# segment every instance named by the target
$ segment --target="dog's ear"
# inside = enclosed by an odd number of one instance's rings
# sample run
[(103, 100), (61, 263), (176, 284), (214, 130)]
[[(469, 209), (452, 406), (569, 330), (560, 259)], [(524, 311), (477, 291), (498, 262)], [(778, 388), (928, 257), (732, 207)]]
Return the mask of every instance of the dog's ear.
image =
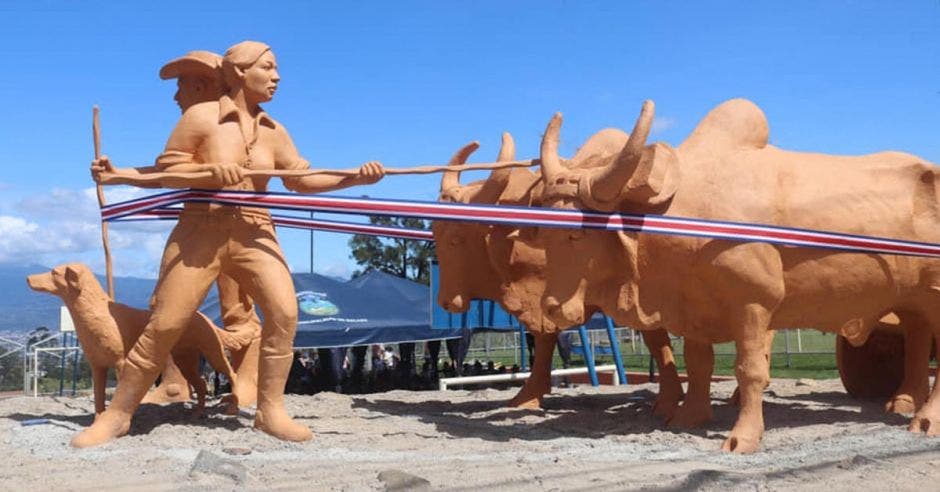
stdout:
[(67, 266), (65, 272), (65, 278), (68, 285), (70, 289), (76, 293), (80, 293), (82, 289), (81, 287), (80, 276), (79, 272), (71, 266)]

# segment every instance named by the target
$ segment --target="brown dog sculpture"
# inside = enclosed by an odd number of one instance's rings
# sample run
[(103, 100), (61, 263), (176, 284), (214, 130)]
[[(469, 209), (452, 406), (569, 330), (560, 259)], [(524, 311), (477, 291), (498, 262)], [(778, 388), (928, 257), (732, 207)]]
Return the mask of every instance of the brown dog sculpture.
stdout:
[[(116, 302), (109, 297), (87, 266), (79, 263), (58, 265), (49, 272), (28, 276), (27, 283), (34, 290), (52, 294), (62, 299), (71, 314), (79, 341), (92, 369), (96, 417), (105, 410), (105, 391), (107, 371), (110, 367), (115, 369), (120, 387), (125, 365), (125, 356), (139, 337), (150, 316), (150, 311), (138, 309)], [(225, 332), (219, 329), (206, 316), (196, 312), (180, 339), (171, 350), (171, 355), (188, 383), (194, 388), (198, 398), (198, 410), (204, 409), (207, 391), (206, 382), (199, 373), (199, 355), (204, 355), (214, 369), (235, 381), (236, 376), (225, 355)]]
[[(779, 246), (766, 243), (642, 233), (546, 230), (544, 236), (549, 268), (543, 304), (547, 314), (562, 327), (582, 322), (586, 304), (599, 304), (620, 323), (641, 328), (660, 326), (701, 344), (734, 341), (737, 349), (736, 374), (742, 396), (738, 420), (721, 448), (738, 453), (757, 451), (764, 427), (761, 394), (769, 379), (769, 365), (765, 355), (767, 330), (806, 326), (841, 334), (854, 344), (862, 344), (881, 317), (890, 312), (920, 316), (935, 332), (940, 326), (940, 259)], [(747, 100), (731, 100), (712, 110), (678, 149), (663, 143), (645, 145), (653, 117), (653, 104), (647, 101), (627, 144), (607, 165), (591, 170), (565, 169), (556, 154), (561, 120), (557, 114), (549, 124), (542, 142), (542, 162), (548, 206), (769, 224), (935, 243), (940, 242), (935, 166), (915, 156), (896, 152), (850, 157), (782, 151), (767, 144), (769, 131), (762, 111)], [(916, 413), (909, 430), (940, 435), (940, 387), (935, 386), (929, 400)]]

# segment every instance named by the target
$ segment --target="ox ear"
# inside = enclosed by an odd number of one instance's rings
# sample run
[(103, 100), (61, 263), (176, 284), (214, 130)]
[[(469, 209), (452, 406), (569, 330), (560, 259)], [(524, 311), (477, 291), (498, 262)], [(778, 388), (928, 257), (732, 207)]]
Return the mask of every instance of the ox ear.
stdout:
[(668, 201), (674, 194), (679, 183), (680, 175), (680, 160), (679, 155), (675, 148), (666, 143), (658, 142), (645, 148), (636, 169), (623, 189), (622, 196), (627, 200), (634, 203), (649, 205), (657, 205)]

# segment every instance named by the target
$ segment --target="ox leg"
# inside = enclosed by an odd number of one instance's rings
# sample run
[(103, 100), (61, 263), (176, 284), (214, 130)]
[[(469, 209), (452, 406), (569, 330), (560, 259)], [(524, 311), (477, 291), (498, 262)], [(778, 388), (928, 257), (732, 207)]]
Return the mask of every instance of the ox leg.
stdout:
[[(769, 367), (771, 361), (772, 351), (773, 347), (772, 347), (775, 334), (775, 330), (768, 330), (765, 336), (765, 356)], [(736, 387), (730, 399), (730, 403), (736, 406), (740, 406), (740, 389)], [(769, 378), (768, 380), (768, 387), (769, 385)]]
[(668, 334), (664, 329), (642, 331), (642, 336), (660, 371), (660, 388), (653, 409), (654, 414), (668, 419), (674, 415), (682, 398), (683, 394)]
[[(909, 426), (909, 431), (916, 433), (922, 432), (931, 437), (940, 435), (940, 384), (937, 384), (937, 378), (935, 380), (932, 391), (927, 401), (915, 414)], [(935, 378), (940, 377), (940, 368), (938, 368)]]
[[(933, 387), (926, 402), (915, 414), (909, 426), (909, 431), (916, 433), (922, 432), (931, 437), (940, 435), (940, 364), (938, 364), (938, 368), (934, 375), (935, 377)], [(935, 329), (934, 336), (937, 337), (936, 343), (938, 352), (937, 353), (938, 360), (940, 360), (940, 333), (938, 321), (936, 317), (932, 319), (931, 324)]]
[(769, 382), (769, 364), (766, 355), (766, 332), (770, 316), (768, 310), (757, 304), (750, 304), (744, 308), (743, 317), (737, 327), (739, 331), (736, 338), (736, 363), (735, 372), (741, 397), (739, 416), (729, 436), (722, 445), (722, 450), (737, 453), (749, 453), (758, 451), (764, 428), (762, 408), (762, 394)]
[(519, 408), (536, 409), (540, 408), (543, 397), (551, 391), (551, 372), (553, 356), (557, 339), (557, 333), (534, 333), (535, 341), (535, 358), (530, 377), (526, 381), (519, 393), (508, 402), (507, 406)]
[(932, 334), (920, 317), (909, 313), (898, 313), (904, 332), (904, 377), (901, 385), (885, 406), (885, 410), (890, 413), (907, 414), (913, 413), (924, 404), (930, 391), (929, 384), (929, 361), (931, 348)]
[(712, 412), (710, 396), (710, 386), (714, 365), (714, 355), (712, 343), (693, 340), (686, 337), (684, 351), (688, 377), (688, 390), (681, 405), (676, 411), (673, 417), (666, 422), (669, 427), (683, 427), (687, 428), (700, 426), (712, 420)]

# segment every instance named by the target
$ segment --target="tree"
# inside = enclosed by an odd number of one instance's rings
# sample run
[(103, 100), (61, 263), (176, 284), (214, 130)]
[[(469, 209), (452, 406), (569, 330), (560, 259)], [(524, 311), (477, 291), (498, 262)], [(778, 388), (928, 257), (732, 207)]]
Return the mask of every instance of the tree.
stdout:
[[(370, 269), (374, 269), (425, 284), (430, 284), (429, 260), (434, 254), (433, 242), (356, 234), (348, 243), (352, 250), (351, 256), (363, 269), (353, 272), (353, 278), (361, 275)], [(430, 228), (429, 222), (420, 219), (378, 216), (370, 216), (370, 224), (402, 228), (425, 230)]]

